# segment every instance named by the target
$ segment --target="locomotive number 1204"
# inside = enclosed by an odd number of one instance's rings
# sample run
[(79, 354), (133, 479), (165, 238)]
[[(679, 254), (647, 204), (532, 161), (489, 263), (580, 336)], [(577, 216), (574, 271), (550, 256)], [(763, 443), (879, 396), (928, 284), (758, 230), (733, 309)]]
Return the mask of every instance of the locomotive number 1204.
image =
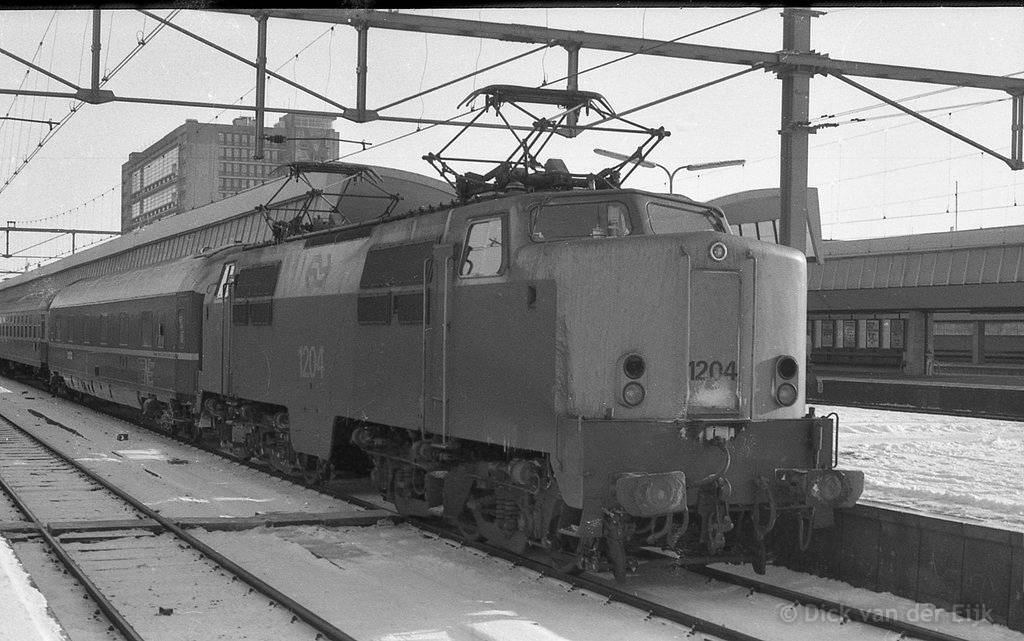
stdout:
[(708, 361), (702, 360), (689, 361), (689, 376), (690, 380), (703, 380), (707, 378), (713, 379), (727, 377), (735, 380), (737, 376), (736, 361), (730, 361), (725, 364), (717, 360)]

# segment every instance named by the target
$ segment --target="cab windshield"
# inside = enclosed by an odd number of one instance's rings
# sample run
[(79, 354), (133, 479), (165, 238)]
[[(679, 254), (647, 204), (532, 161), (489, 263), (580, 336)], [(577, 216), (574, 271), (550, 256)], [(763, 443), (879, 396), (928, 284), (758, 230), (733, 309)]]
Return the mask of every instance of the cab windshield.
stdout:
[(724, 232), (720, 220), (712, 213), (706, 209), (695, 205), (690, 207), (660, 202), (648, 202), (647, 207), (647, 217), (654, 234), (664, 234), (685, 233), (701, 231), (715, 231)]
[(627, 205), (619, 201), (605, 202), (556, 202), (543, 203), (534, 208), (531, 215), (531, 236), (533, 240), (542, 242), (562, 239), (594, 237), (618, 237), (630, 235), (629, 211)]

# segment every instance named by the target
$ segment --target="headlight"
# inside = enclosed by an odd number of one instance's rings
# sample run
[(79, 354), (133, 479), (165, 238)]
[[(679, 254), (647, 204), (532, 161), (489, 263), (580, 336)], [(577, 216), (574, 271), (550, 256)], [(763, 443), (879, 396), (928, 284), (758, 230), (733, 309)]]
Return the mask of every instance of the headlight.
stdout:
[(796, 376), (798, 369), (798, 365), (795, 359), (790, 356), (783, 356), (778, 358), (776, 365), (776, 370), (779, 377), (788, 380)]
[(644, 400), (645, 392), (643, 386), (635, 382), (630, 382), (623, 388), (622, 399), (625, 404), (631, 407), (637, 406)]
[(787, 407), (792, 405), (797, 401), (798, 394), (795, 386), (789, 383), (784, 383), (778, 387), (776, 393), (776, 400), (782, 405)]
[(840, 499), (843, 495), (845, 490), (842, 477), (837, 473), (826, 473), (818, 477), (811, 485), (809, 490), (809, 494), (816, 499), (823, 502), (831, 503)]
[(627, 377), (631, 379), (635, 379), (639, 378), (644, 374), (646, 367), (644, 359), (639, 354), (631, 354), (623, 361), (623, 370)]
[(647, 517), (671, 513), (686, 509), (686, 477), (682, 471), (649, 474), (641, 473), (626, 473), (617, 477), (615, 487), (616, 497), (620, 505), (631, 515)]

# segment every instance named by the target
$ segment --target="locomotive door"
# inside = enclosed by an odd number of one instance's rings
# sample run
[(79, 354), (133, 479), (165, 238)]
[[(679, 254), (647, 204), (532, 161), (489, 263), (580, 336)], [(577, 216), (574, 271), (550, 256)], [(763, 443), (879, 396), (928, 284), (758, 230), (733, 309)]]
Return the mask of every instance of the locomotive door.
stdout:
[(454, 246), (448, 243), (434, 246), (431, 257), (423, 263), (423, 292), (425, 312), (422, 321), (422, 368), (423, 372), (421, 408), (423, 428), (447, 436), (450, 392), (449, 386), (450, 322), (452, 287), (455, 267)]
[(232, 326), (232, 308), (235, 262), (224, 263), (215, 291), (207, 301), (204, 315), (203, 350), (208, 355), (203, 364), (204, 388), (220, 394), (230, 394), (231, 386), (231, 369), (230, 358)]

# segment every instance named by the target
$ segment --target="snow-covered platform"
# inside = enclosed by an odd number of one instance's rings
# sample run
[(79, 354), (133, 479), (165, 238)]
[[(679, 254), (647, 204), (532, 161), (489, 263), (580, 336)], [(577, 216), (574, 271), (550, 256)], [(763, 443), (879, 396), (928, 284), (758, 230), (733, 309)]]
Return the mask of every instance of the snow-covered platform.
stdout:
[[(865, 493), (857, 507), (839, 512), (835, 528), (814, 531), (808, 555), (802, 559), (791, 542), (779, 562), (783, 566), (841, 580), (876, 592), (886, 592), (992, 620), (1024, 632), (1024, 467), (1024, 422), (983, 418), (819, 405), (818, 413), (836, 412), (840, 416), (839, 463), (865, 472)], [(797, 539), (795, 532), (783, 529), (773, 533), (780, 541)]]
[(1024, 377), (972, 374), (924, 376), (907, 376), (894, 371), (855, 370), (816, 367), (808, 386), (808, 403), (846, 404), (955, 413), (1024, 420)]
[(969, 519), (929, 514), (910, 509), (874, 503), (863, 502), (837, 513), (834, 527), (815, 531), (807, 552), (800, 552), (795, 545), (797, 535), (792, 523), (781, 520), (772, 534), (778, 548), (785, 551), (776, 563), (788, 568), (838, 580), (877, 592), (885, 592), (926, 603), (973, 618), (982, 618), (1024, 632), (1024, 531), (974, 522)]

